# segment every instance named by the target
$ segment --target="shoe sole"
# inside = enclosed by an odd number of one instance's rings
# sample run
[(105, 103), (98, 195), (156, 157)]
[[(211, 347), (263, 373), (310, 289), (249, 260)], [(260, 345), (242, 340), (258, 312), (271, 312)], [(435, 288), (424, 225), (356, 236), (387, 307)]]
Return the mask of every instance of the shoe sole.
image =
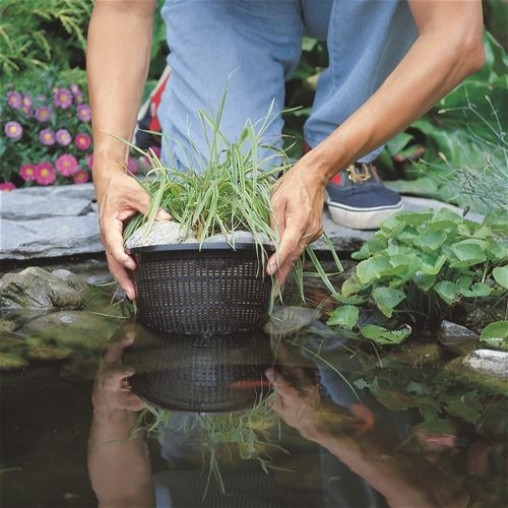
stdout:
[(333, 221), (338, 224), (349, 228), (363, 230), (378, 229), (383, 222), (397, 212), (403, 209), (402, 201), (396, 204), (397, 205), (366, 208), (359, 209), (338, 204), (327, 200), (327, 206)]

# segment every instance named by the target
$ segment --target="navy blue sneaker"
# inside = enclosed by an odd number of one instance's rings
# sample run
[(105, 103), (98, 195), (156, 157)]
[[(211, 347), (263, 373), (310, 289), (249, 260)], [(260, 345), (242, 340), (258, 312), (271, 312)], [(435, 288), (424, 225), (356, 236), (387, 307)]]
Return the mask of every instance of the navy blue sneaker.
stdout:
[(381, 223), (396, 212), (402, 209), (402, 202), (400, 196), (395, 192), (385, 187), (379, 178), (375, 169), (372, 165), (356, 163), (334, 175), (326, 187), (325, 199), (333, 221), (341, 225), (354, 229), (377, 229)]

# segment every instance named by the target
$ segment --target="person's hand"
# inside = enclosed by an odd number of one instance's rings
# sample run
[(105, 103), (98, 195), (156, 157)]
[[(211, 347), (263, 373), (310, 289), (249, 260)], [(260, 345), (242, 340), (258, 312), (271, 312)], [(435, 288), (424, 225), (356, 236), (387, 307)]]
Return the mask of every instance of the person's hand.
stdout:
[(321, 177), (317, 176), (315, 168), (311, 167), (306, 161), (306, 157), (304, 157), (281, 177), (277, 183), (271, 199), (272, 211), (271, 221), (272, 227), (278, 231), (280, 242), (276, 253), (270, 257), (267, 267), (267, 275), (277, 275), (278, 282), (282, 284), (308, 245), (322, 235), (322, 217), (324, 202), (324, 189), (327, 182)]
[[(122, 170), (109, 171), (107, 180), (97, 179), (95, 183), (99, 208), (99, 222), (102, 242), (105, 247), (109, 270), (131, 300), (136, 299), (135, 287), (128, 275), (127, 269), (134, 270), (136, 266), (134, 260), (124, 250), (123, 232), (124, 222), (138, 212), (146, 215), (150, 202), (150, 197), (137, 181)], [(171, 216), (161, 209), (155, 220), (169, 220)]]
[(107, 347), (102, 358), (94, 384), (92, 395), (92, 401), (95, 413), (106, 416), (125, 411), (138, 411), (145, 408), (145, 403), (136, 394), (132, 393), (127, 379), (135, 373), (134, 369), (121, 363), (122, 356), (124, 349), (130, 346), (134, 341), (134, 330), (127, 329), (122, 337)]

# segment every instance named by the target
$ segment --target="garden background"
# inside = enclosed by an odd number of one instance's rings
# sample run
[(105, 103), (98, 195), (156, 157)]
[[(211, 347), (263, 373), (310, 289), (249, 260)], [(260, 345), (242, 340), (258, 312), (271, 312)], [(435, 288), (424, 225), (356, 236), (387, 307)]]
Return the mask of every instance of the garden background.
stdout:
[[(37, 185), (79, 184), (89, 181), (92, 147), (85, 67), (86, 32), (92, 5), (88, 0), (3, 0), (0, 7), (0, 70), (3, 77), (0, 87), (0, 186), (2, 190)], [(490, 215), (497, 222), (505, 219), (505, 197), (503, 192), (491, 193), (493, 188), (503, 189), (507, 174), (507, 77), (508, 58), (506, 53), (508, 4), (500, 0), (484, 0), (486, 63), (484, 68), (469, 78), (435, 106), (429, 113), (387, 144), (376, 165), (389, 186), (402, 193), (435, 198)], [(296, 158), (301, 151), (301, 127), (309, 112), (317, 80), (321, 71), (327, 64), (326, 44), (310, 38), (304, 38), (301, 64), (287, 84), (286, 132), (297, 142), (292, 144), (291, 154)], [(155, 21), (150, 70), (146, 88), (147, 96), (164, 69), (167, 52), (164, 23), (158, 14)], [(131, 171), (137, 172), (137, 159), (133, 157), (129, 162)]]

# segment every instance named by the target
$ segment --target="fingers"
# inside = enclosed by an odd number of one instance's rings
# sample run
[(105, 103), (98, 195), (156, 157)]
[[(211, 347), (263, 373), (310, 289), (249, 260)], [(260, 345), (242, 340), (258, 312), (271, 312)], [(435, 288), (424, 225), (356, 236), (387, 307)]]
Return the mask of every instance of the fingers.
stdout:
[(283, 283), (295, 264), (301, 256), (308, 245), (322, 234), (322, 214), (324, 202), (324, 189), (320, 184), (303, 177), (300, 169), (295, 170), (296, 166), (290, 172), (285, 174), (276, 185), (271, 202), (272, 208), (271, 221), (272, 227), (278, 231), (280, 240), (277, 252), (271, 256), (267, 265), (267, 275), (276, 275), (279, 283)]
[(108, 345), (104, 353), (103, 358), (106, 363), (111, 364), (120, 363), (124, 349), (130, 346), (134, 343), (135, 336), (133, 331), (129, 331), (122, 337), (118, 340)]
[[(136, 290), (134, 284), (131, 279), (126, 268), (122, 264), (117, 262), (113, 257), (107, 254), (108, 264), (109, 269), (111, 273), (120, 286), (125, 292), (128, 298), (133, 301), (136, 300), (137, 296)], [(135, 268), (134, 260), (133, 262), (134, 268)]]
[[(124, 222), (136, 213), (147, 213), (150, 203), (150, 197), (135, 179), (121, 172), (114, 172), (106, 183), (102, 182), (98, 187), (97, 192), (99, 203), (101, 238), (105, 248), (110, 271), (131, 300), (137, 298), (134, 285), (129, 277), (127, 270), (134, 270), (136, 266), (133, 258), (125, 252), (123, 234)], [(156, 220), (168, 220), (171, 216), (161, 208), (156, 215)]]

